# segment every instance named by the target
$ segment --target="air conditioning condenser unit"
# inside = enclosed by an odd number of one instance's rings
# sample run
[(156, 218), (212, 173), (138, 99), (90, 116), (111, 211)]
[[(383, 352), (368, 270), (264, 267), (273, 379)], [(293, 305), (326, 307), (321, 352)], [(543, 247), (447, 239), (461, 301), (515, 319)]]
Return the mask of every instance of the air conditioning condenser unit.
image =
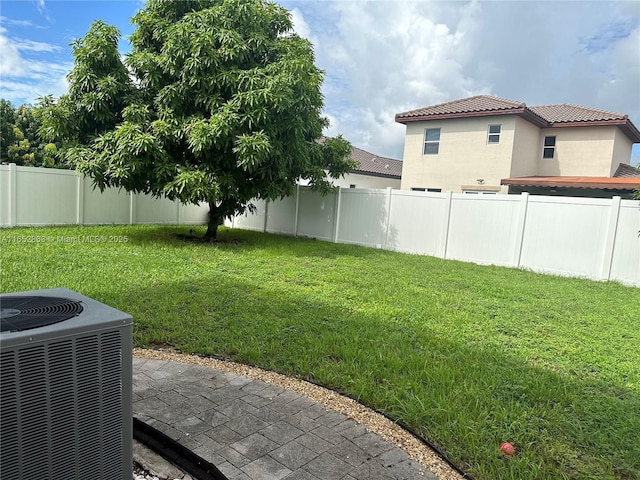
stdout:
[(51, 289), (0, 295), (0, 475), (3, 480), (29, 480), (33, 479), (62, 480), (115, 479), (130, 480), (132, 476), (132, 318), (127, 314), (67, 289)]

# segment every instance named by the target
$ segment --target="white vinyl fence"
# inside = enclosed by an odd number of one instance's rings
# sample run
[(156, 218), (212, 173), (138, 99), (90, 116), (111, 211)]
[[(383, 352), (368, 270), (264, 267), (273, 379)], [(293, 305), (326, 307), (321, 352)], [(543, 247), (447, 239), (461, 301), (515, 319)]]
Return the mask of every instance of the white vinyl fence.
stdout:
[(83, 225), (108, 224), (203, 224), (207, 222), (208, 206), (184, 205), (178, 202), (146, 195), (131, 194), (115, 188), (106, 189), (102, 194), (99, 189), (92, 189), (92, 180), (73, 171), (19, 166), (11, 165), (0, 165), (0, 227), (74, 224)]
[[(315, 238), (332, 242), (347, 243), (458, 260), (528, 269), (541, 272), (603, 280), (614, 280), (640, 287), (640, 201), (632, 200), (519, 195), (478, 195), (366, 189), (342, 189), (324, 197), (305, 187), (298, 187), (295, 195), (276, 202), (256, 201), (256, 212), (238, 216), (226, 223), (231, 227)], [(0, 226), (122, 224), (207, 224), (208, 205), (194, 206), (143, 195), (132, 195), (117, 189), (109, 189), (102, 193), (91, 188), (91, 180), (72, 171), (0, 165)]]
[(295, 195), (276, 202), (259, 201), (255, 212), (234, 218), (228, 225), (238, 228), (314, 238), (339, 243), (347, 243), (458, 260), (528, 269), (539, 272), (604, 280), (615, 280), (630, 285), (640, 286), (640, 202), (632, 200), (548, 196), (512, 195), (479, 195), (417, 192), (395, 190), (341, 189), (335, 194), (323, 197), (304, 187), (299, 187)]

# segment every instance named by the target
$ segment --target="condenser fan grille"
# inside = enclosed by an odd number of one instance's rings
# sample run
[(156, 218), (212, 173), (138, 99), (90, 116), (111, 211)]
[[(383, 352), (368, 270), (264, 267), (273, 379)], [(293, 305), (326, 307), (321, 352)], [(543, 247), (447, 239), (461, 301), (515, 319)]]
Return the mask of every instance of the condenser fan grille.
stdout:
[(77, 316), (83, 311), (82, 301), (61, 297), (29, 296), (2, 296), (0, 303), (0, 331), (21, 331), (55, 324)]

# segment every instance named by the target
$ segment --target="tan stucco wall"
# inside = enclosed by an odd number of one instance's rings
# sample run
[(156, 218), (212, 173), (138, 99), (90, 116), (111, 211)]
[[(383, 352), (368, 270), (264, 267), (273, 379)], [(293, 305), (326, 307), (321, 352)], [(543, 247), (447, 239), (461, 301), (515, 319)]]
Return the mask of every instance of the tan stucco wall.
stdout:
[[(619, 129), (614, 126), (604, 126), (602, 127), (569, 127), (541, 129), (538, 150), (538, 175), (565, 176), (610, 176), (619, 162), (614, 160), (614, 139), (618, 140), (616, 133)], [(542, 152), (544, 137), (556, 135), (556, 151), (553, 159), (542, 159)], [(628, 151), (627, 164), (630, 160), (630, 147)]]
[(513, 150), (513, 156), (510, 173), (507, 177), (515, 177), (534, 176), (538, 174), (537, 169), (537, 163), (539, 155), (541, 155), (541, 143), (540, 128), (521, 118), (516, 117), (515, 122), (515, 130)]
[(620, 163), (630, 165), (633, 144), (629, 138), (619, 129), (616, 129), (615, 134), (615, 138), (613, 152), (613, 159), (611, 169), (610, 176), (614, 174)]
[(389, 187), (396, 189), (400, 189), (401, 184), (401, 180), (383, 177), (380, 177), (350, 173), (343, 178), (332, 181), (333, 185), (344, 188), (349, 188), (351, 184), (355, 184), (357, 188), (382, 189)]
[[(444, 191), (460, 192), (463, 186), (478, 185), (478, 179), (482, 179), (484, 187), (493, 186), (505, 193), (507, 188), (500, 187), (500, 179), (510, 176), (516, 118), (510, 115), (500, 116), (407, 123), (403, 161), (403, 174), (401, 188), (407, 190), (414, 188), (440, 188)], [(426, 128), (441, 128), (439, 152), (437, 155), (423, 155), (424, 136)], [(501, 136), (499, 144), (487, 144), (488, 126), (494, 124), (501, 124)]]

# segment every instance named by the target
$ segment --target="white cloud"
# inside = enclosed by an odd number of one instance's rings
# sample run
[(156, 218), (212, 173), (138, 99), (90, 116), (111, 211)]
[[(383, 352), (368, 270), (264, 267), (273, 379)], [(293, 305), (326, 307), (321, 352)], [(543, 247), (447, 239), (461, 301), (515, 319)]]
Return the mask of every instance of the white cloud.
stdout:
[(339, 1), (335, 2), (298, 2), (293, 16), (297, 30), (315, 44), (318, 66), (327, 72), (324, 88), (326, 111), (333, 120), (330, 132), (341, 133), (355, 145), (379, 154), (401, 158), (405, 127), (394, 122), (394, 113), (478, 94), (490, 94), (535, 105), (558, 103), (572, 103), (629, 114), (635, 124), (640, 127), (640, 93), (638, 86), (640, 75), (640, 10), (635, 2), (488, 2), (468, 1), (444, 2)]
[(0, 96), (17, 104), (22, 103), (33, 103), (40, 96), (51, 94), (59, 96), (67, 91), (66, 76), (72, 67), (72, 62), (68, 61), (57, 62), (50, 58), (50, 54), (62, 50), (58, 46), (45, 43), (13, 38), (7, 35), (6, 29), (0, 27), (0, 49), (3, 53), (0, 57), (0, 73), (2, 80), (0, 87)]
[(3, 53), (0, 57), (0, 74), (2, 77), (13, 76), (23, 76), (25, 73), (24, 63), (18, 48), (5, 34), (6, 30), (0, 26), (0, 49)]
[(54, 52), (64, 50), (59, 46), (46, 43), (42, 42), (38, 42), (29, 40), (14, 38), (12, 42), (18, 50), (22, 51), (41, 52)]
[(300, 37), (310, 39), (311, 30), (310, 30), (309, 26), (304, 19), (304, 17), (300, 10), (296, 8), (290, 11), (294, 29), (294, 30)]
[(34, 26), (33, 22), (26, 20), (19, 20), (11, 19), (7, 17), (3, 16), (0, 16), (0, 23), (6, 25), (12, 25), (24, 27), (34, 27)]

